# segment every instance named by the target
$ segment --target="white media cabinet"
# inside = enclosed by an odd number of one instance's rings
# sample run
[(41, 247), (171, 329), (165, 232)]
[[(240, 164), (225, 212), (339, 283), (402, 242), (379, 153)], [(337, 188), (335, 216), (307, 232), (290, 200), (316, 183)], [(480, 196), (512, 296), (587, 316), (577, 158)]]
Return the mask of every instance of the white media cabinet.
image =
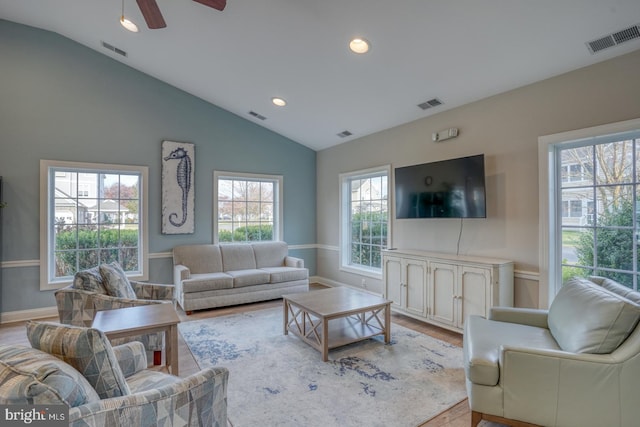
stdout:
[(513, 306), (513, 294), (514, 262), (506, 260), (401, 249), (383, 250), (382, 258), (383, 268), (383, 296), (392, 301), (392, 309), (417, 319), (459, 332), (463, 330), (464, 320), (470, 313), (487, 317), (492, 306)]

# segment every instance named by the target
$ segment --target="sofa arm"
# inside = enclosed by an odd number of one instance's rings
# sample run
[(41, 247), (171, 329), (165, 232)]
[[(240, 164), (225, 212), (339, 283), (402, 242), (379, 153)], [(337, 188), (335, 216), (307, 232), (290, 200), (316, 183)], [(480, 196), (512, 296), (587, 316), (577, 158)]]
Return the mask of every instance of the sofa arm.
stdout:
[(138, 393), (107, 399), (69, 409), (69, 425), (76, 427), (92, 425), (115, 426), (135, 425), (143, 420), (145, 425), (171, 425), (174, 415), (188, 420), (188, 426), (202, 426), (227, 427), (227, 387), (229, 371), (222, 367), (214, 367), (205, 369), (178, 382)]
[(523, 308), (501, 307), (492, 307), (489, 314), (489, 320), (501, 321), (503, 322), (514, 323), (532, 326), (548, 329), (547, 316), (548, 318), (548, 311), (546, 310)]
[(188, 279), (191, 277), (190, 270), (187, 266), (183, 265), (175, 265), (174, 268), (174, 285), (177, 285), (176, 286), (184, 280)]
[(174, 297), (174, 285), (148, 283), (144, 282), (130, 281), (131, 284), (138, 299), (153, 300), (160, 300), (173, 301)]
[(290, 256), (286, 256), (285, 259), (285, 266), (288, 267), (300, 268), (304, 268), (304, 259), (299, 258)]
[(112, 347), (114, 353), (120, 367), (125, 378), (127, 378), (136, 373), (146, 369), (148, 365), (145, 347), (140, 341), (133, 341), (121, 345), (117, 345)]
[(83, 326), (90, 327), (93, 321), (95, 311), (93, 301), (94, 292), (76, 289), (69, 286), (59, 289), (54, 292), (60, 323), (77, 326)]

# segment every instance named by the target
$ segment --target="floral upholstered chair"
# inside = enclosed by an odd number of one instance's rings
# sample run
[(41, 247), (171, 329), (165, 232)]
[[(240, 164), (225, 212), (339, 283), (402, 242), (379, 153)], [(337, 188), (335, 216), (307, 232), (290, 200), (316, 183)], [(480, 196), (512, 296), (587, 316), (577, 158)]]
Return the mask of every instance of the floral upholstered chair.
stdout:
[[(102, 264), (96, 267), (78, 272), (75, 276), (72, 284), (55, 292), (55, 296), (60, 322), (66, 324), (90, 327), (97, 311), (107, 310), (153, 304), (174, 302), (174, 286), (133, 281), (129, 281), (119, 264), (115, 262), (110, 264)], [(146, 335), (116, 339), (112, 341), (115, 345), (133, 341), (139, 341), (143, 343), (149, 357), (153, 357), (154, 364), (160, 364), (161, 352), (164, 346), (164, 334), (160, 332)]]
[(69, 425), (74, 427), (99, 426), (192, 426), (227, 427), (227, 396), (228, 370), (223, 367), (206, 368), (185, 378), (181, 378), (151, 369), (147, 369), (146, 353), (141, 343), (134, 342), (112, 347), (104, 334), (96, 329), (55, 323), (30, 321), (27, 325), (27, 336), (33, 348), (22, 346), (0, 346), (0, 404), (66, 404), (69, 408)]

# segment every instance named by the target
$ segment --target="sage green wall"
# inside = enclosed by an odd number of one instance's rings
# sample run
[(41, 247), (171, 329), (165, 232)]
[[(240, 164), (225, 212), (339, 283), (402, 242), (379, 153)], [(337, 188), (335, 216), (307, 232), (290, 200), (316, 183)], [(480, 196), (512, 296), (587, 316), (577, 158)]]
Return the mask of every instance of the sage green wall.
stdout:
[[(516, 261), (516, 303), (520, 306), (538, 306), (538, 137), (561, 132), (632, 119), (640, 117), (640, 50), (632, 53), (450, 110), (318, 152), (317, 160), (318, 230), (318, 275), (337, 282), (361, 286), (361, 277), (340, 270), (338, 253), (339, 225), (338, 174), (388, 164), (397, 167), (483, 153), (485, 157), (488, 213), (486, 219), (464, 219), (460, 254), (510, 259)], [(451, 253), (456, 253), (461, 220), (454, 219), (411, 219), (393, 221), (391, 246)], [(461, 131), (458, 138), (439, 143), (431, 142), (431, 133), (456, 126)], [(381, 291), (381, 281), (366, 277), (368, 289)]]
[[(149, 207), (149, 251), (152, 255), (170, 252), (175, 245), (188, 243), (210, 243), (212, 239), (212, 187), (214, 170), (284, 175), (284, 239), (291, 245), (310, 245), (291, 252), (303, 258), (311, 274), (315, 274), (316, 175), (315, 171), (316, 153), (308, 148), (151, 77), (97, 52), (54, 33), (0, 20), (0, 175), (4, 177), (4, 198), (9, 206), (3, 210), (2, 285), (0, 308), (1, 313), (54, 306), (53, 293), (39, 291), (39, 160), (44, 159), (148, 166), (150, 182)], [(161, 144), (163, 140), (191, 142), (196, 146), (195, 176), (196, 212), (195, 235), (161, 235)], [(162, 283), (172, 283), (170, 258), (152, 257), (150, 264), (150, 280)]]

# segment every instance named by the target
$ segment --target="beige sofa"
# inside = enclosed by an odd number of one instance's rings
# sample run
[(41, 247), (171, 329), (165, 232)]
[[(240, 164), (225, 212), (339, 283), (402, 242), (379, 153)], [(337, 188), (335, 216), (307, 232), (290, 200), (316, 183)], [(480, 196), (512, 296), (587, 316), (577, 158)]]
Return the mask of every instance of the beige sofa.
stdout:
[(516, 425), (571, 426), (580, 427), (623, 426), (627, 427), (638, 426), (640, 415), (638, 396), (640, 378), (640, 294), (611, 280), (592, 276), (589, 280), (576, 278), (567, 281), (556, 296), (549, 310), (540, 310), (509, 308), (493, 308), (489, 319), (471, 315), (465, 323), (464, 342), (464, 356), (467, 391), (472, 412), (472, 426), (476, 426), (482, 419)]
[(308, 269), (304, 268), (304, 260), (288, 255), (288, 245), (284, 242), (257, 242), (255, 243), (233, 243), (188, 245), (178, 246), (173, 249), (174, 279), (176, 300), (187, 314), (196, 310), (254, 302), (280, 298), (284, 294), (309, 291)]

